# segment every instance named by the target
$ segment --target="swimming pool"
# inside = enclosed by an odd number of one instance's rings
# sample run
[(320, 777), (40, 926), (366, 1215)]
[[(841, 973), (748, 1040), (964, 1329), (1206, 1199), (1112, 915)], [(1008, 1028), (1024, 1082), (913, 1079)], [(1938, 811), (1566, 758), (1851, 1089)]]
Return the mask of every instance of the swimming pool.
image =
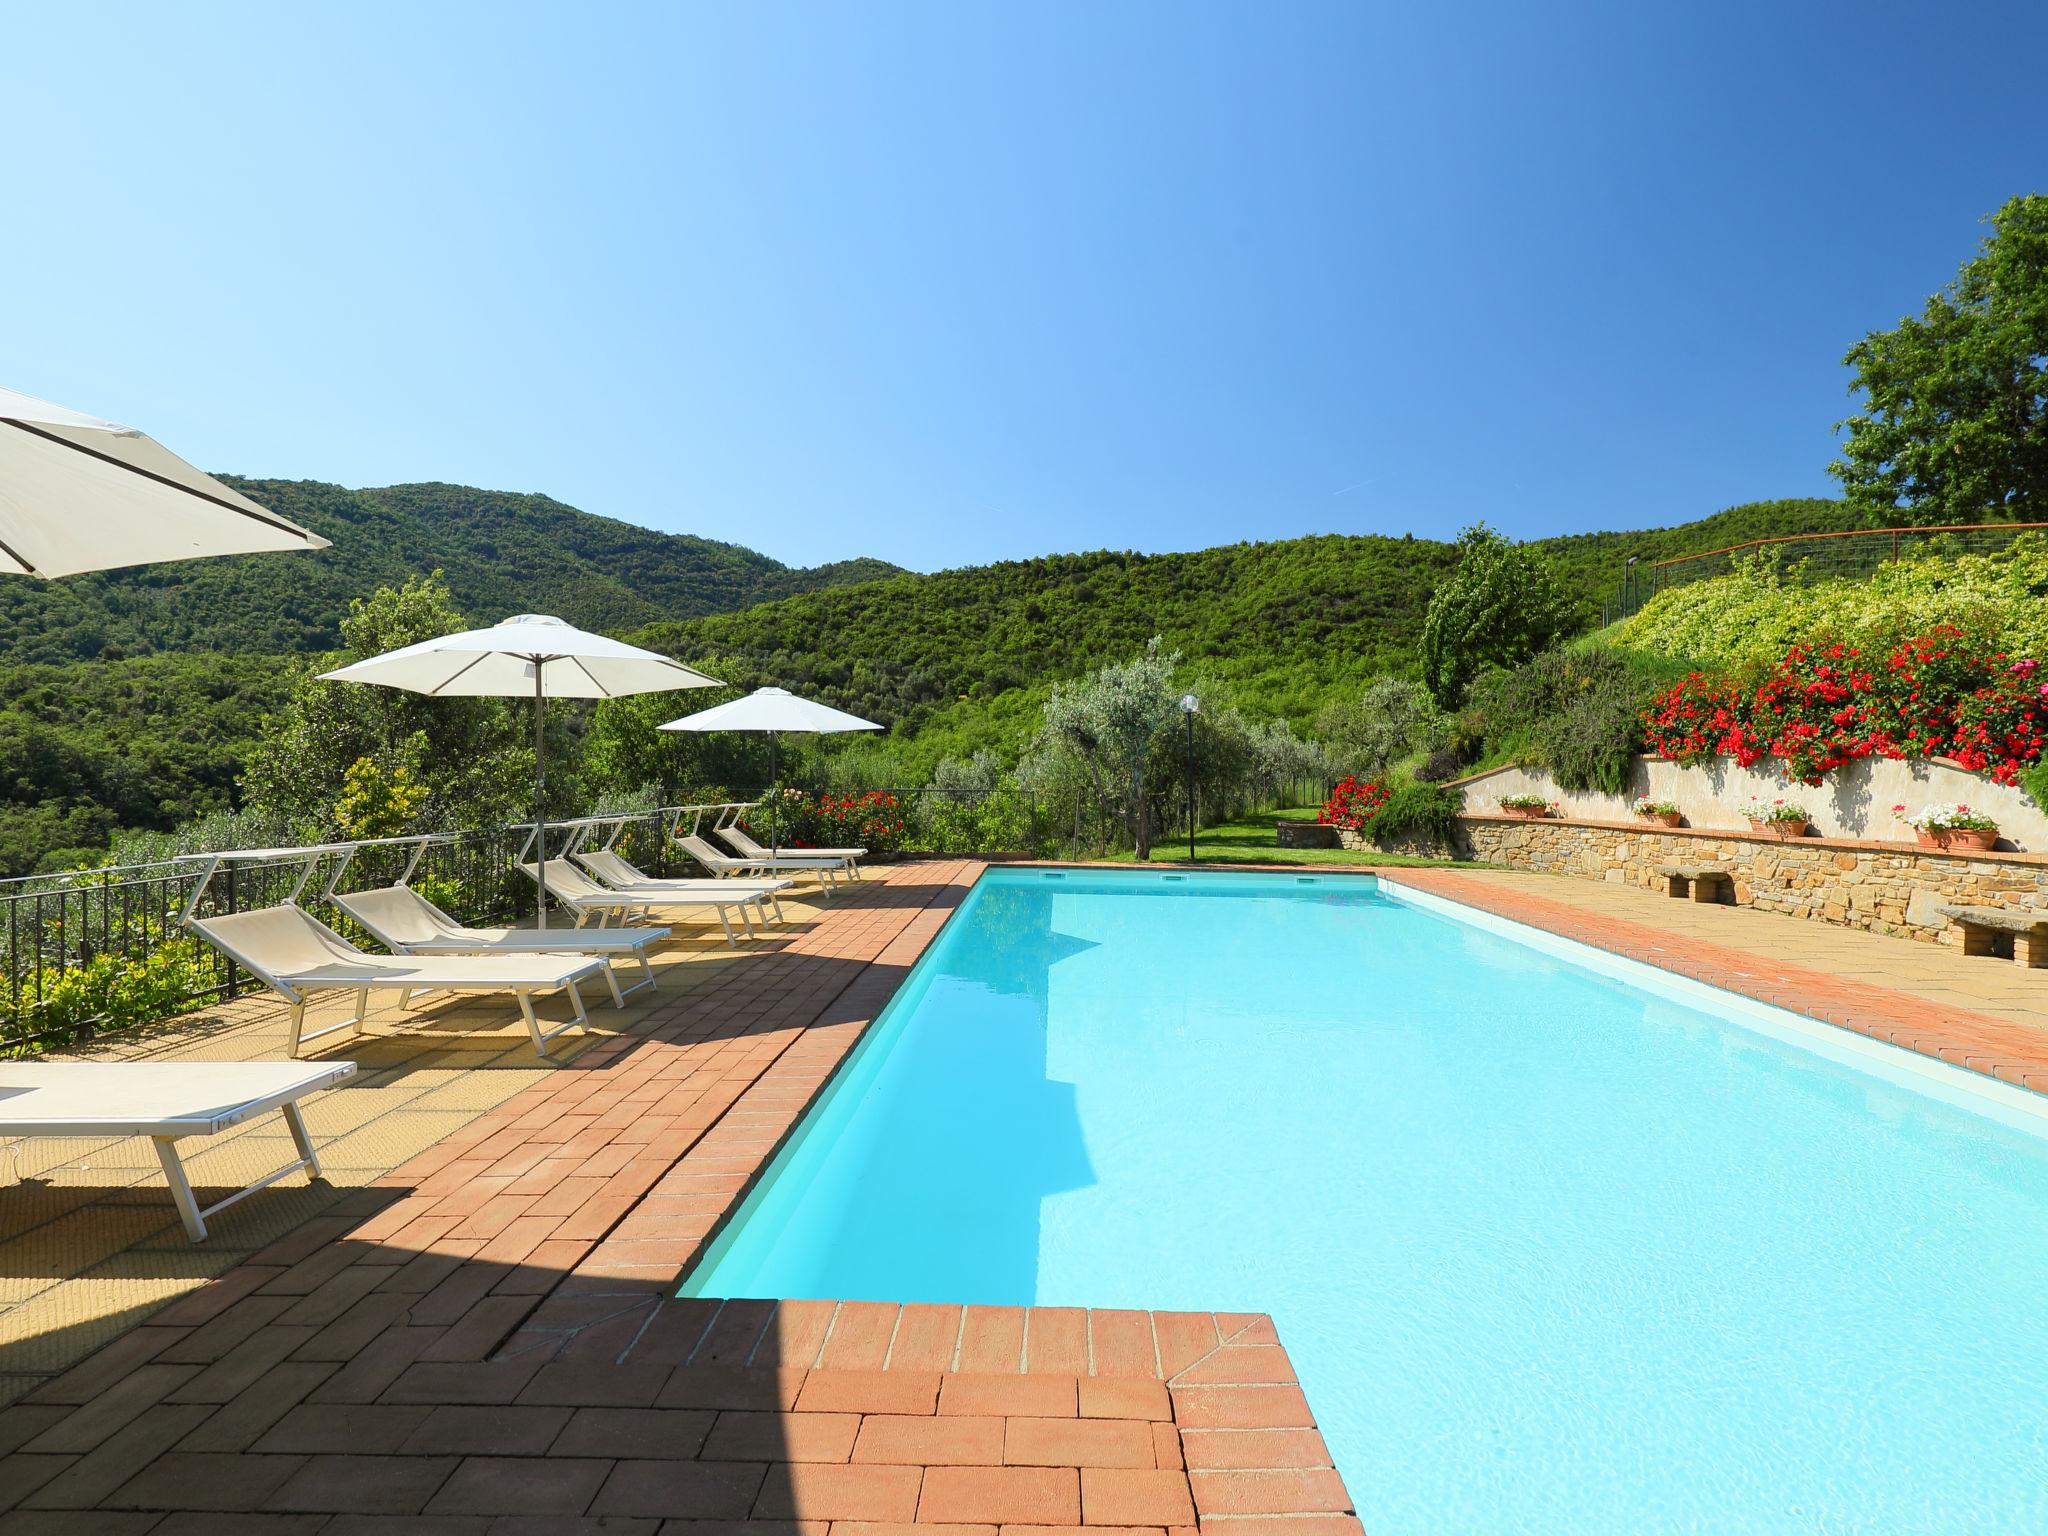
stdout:
[(1427, 1532), (2037, 1532), (2048, 1529), (2048, 1126), (2039, 1097), (1369, 878), (995, 869), (984, 876), (686, 1286), (685, 1294), (1263, 1311), (1273, 1314), (1367, 1530), (1377, 1536)]

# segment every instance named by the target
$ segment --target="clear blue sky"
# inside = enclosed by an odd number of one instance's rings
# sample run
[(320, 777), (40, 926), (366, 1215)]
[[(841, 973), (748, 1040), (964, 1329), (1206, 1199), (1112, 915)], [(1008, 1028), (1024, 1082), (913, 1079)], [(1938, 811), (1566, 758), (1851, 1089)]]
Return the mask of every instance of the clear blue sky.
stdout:
[(0, 28), (2, 383), (139, 425), (207, 468), (362, 485), (434, 478), (551, 494), (597, 513), (745, 542), (795, 563), (873, 553), (920, 569), (1084, 547), (1167, 549), (1322, 531), (1448, 533), (1481, 516), (1518, 535), (1675, 522), (1751, 498), (1830, 493), (1831, 425), (1849, 409), (1841, 353), (1946, 282), (2006, 196), (2048, 189), (2048, 5), (1748, 4), (1080, 4), (369, 5), (21, 6)]

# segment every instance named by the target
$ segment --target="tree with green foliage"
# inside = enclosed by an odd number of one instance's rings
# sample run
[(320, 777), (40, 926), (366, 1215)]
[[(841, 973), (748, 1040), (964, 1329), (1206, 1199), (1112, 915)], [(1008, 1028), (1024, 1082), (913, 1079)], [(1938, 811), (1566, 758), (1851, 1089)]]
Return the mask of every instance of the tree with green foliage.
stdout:
[(1317, 717), (1316, 732), (1339, 771), (1375, 777), (1422, 745), (1439, 726), (1440, 714), (1426, 689), (1412, 680), (1390, 676), (1376, 677), (1360, 695), (1345, 695), (1331, 701)]
[(1527, 547), (1513, 542), (1482, 522), (1464, 529), (1458, 541), (1459, 565), (1431, 598), (1423, 626), (1421, 645), (1424, 684), (1438, 705), (1446, 709), (1458, 707), (1473, 677), (1485, 666), (1516, 667), (1574, 629), (1578, 614), (1546, 564)]
[(1101, 803), (1116, 810), (1126, 826), (1138, 860), (1150, 859), (1151, 816), (1146, 784), (1146, 763), (1157, 739), (1180, 721), (1179, 691), (1173, 680), (1180, 654), (1164, 654), (1156, 636), (1138, 657), (1102, 667), (1092, 675), (1055, 685), (1045, 708), (1045, 734), (1051, 743), (1080, 762)]
[(1919, 318), (1905, 317), (1894, 330), (1870, 332), (1843, 360), (1856, 372), (1851, 388), (1865, 395), (1865, 410), (1837, 425), (1849, 433), (1839, 460), (1830, 466), (1852, 503), (1876, 523), (1947, 524), (2048, 519), (2048, 195), (2015, 196), (1986, 220), (1993, 230), (1950, 286), (1930, 298)]
[[(404, 801), (411, 826), (488, 825), (528, 814), (533, 772), (531, 740), (526, 720), (498, 698), (434, 698), (399, 689), (321, 680), (318, 672), (472, 626), (455, 607), (439, 571), (354, 600), (340, 626), (346, 651), (313, 662), (300, 673), (282, 710), (269, 720), (248, 765), (244, 783), (253, 807), (328, 831), (351, 819), (351, 795), (371, 783), (387, 784), (400, 772), (411, 788)], [(559, 762), (574, 761), (568, 722), (558, 710), (549, 716), (550, 754)], [(579, 793), (572, 773), (549, 776), (551, 813), (573, 805)]]

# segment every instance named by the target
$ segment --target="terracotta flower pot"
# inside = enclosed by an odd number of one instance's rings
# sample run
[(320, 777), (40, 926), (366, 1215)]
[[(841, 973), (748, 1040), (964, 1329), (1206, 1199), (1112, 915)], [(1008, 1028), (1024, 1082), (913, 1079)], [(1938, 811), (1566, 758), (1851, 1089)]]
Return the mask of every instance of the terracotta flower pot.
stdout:
[(1810, 823), (1803, 820), (1796, 822), (1760, 820), (1751, 817), (1750, 824), (1754, 832), (1775, 837), (1781, 840), (1787, 840), (1804, 837), (1810, 828)]
[(1505, 806), (1501, 808), (1504, 814), (1522, 819), (1546, 819), (1550, 813), (1548, 807)]
[(1941, 846), (1953, 850), (1988, 851), (1994, 847), (1998, 836), (1996, 828), (1949, 828), (1937, 833)]
[(1918, 845), (1925, 848), (1938, 849), (1945, 846), (1941, 833), (1922, 828), (1915, 828), (1915, 839)]
[(1647, 822), (1666, 827), (1679, 827), (1682, 823), (1682, 814), (1678, 812), (1638, 812), (1639, 817)]

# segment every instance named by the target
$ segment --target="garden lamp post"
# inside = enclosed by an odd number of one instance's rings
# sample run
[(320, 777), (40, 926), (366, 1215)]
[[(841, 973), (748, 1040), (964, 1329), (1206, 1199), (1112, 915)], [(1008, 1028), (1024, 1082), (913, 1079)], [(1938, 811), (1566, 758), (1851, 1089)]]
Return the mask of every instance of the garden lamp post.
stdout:
[(1195, 817), (1194, 720), (1199, 707), (1198, 697), (1190, 692), (1182, 696), (1179, 702), (1186, 721), (1186, 761), (1189, 858), (1191, 864), (1196, 861), (1195, 835), (1196, 831)]
[(1623, 610), (1622, 618), (1630, 617), (1634, 611), (1630, 604), (1632, 592), (1633, 572), (1638, 560), (1637, 556), (1631, 555), (1625, 560), (1624, 577)]

